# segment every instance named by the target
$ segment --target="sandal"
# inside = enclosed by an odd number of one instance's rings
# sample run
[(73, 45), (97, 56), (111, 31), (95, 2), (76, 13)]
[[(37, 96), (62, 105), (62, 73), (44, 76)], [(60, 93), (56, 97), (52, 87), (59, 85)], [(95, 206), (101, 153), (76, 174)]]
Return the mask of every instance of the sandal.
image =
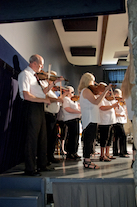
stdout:
[(107, 157), (105, 156), (100, 156), (100, 160), (99, 158), (100, 161), (110, 162), (112, 160)]
[(106, 155), (107, 158), (112, 159), (117, 159), (114, 157), (109, 155), (109, 156)]
[(99, 166), (95, 165), (93, 162), (89, 161), (85, 161), (85, 158), (83, 164), (85, 168), (90, 169), (99, 169)]

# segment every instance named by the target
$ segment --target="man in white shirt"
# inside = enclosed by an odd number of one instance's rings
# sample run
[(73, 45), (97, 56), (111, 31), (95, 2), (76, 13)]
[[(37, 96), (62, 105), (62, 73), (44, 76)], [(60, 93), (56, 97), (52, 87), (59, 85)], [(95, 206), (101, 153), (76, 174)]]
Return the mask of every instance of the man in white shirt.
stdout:
[[(25, 136), (24, 134), (25, 142), (25, 174), (31, 176), (37, 176), (41, 175), (38, 171), (38, 170), (43, 171), (53, 170), (49, 168), (47, 166), (47, 145), (46, 124), (44, 110), (44, 103), (46, 104), (50, 104), (50, 100), (46, 97), (47, 89), (47, 85), (43, 85), (41, 86), (37, 80), (36, 76), (35, 78), (36, 73), (39, 73), (43, 67), (44, 63), (44, 59), (39, 55), (35, 54), (37, 55), (32, 55), (29, 60), (29, 66), (19, 74), (18, 79), (20, 96), (23, 100), (24, 109), (23, 113), (24, 117), (24, 130)], [(36, 156), (37, 158), (37, 167), (36, 164)], [(50, 89), (53, 85), (53, 84), (48, 88)]]

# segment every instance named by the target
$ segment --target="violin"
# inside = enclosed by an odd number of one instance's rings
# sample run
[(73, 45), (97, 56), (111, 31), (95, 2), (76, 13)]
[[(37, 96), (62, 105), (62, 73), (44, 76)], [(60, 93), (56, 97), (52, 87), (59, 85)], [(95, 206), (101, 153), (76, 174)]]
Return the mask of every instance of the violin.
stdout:
[(80, 97), (81, 96), (75, 95), (71, 97), (71, 100), (74, 101), (78, 101)]
[(54, 91), (58, 91), (62, 90), (64, 92), (69, 92), (69, 89), (63, 87), (57, 86), (53, 86), (52, 89)]
[(94, 95), (98, 95), (100, 93), (98, 92), (103, 92), (104, 91), (106, 86), (102, 85), (89, 85), (88, 88), (92, 91)]
[[(97, 84), (99, 85), (89, 85), (88, 88), (92, 91), (94, 95), (98, 95), (100, 91), (101, 92), (105, 92), (104, 91), (107, 86), (106, 84), (106, 86), (102, 84)], [(111, 87), (116, 87), (116, 85), (111, 85)]]
[(63, 80), (67, 81), (68, 83), (68, 80), (64, 78), (60, 76), (50, 75), (50, 77), (48, 77), (48, 72), (46, 72), (42, 70), (38, 73), (37, 74), (37, 75), (40, 81), (41, 80), (45, 80), (49, 79), (51, 81), (55, 81), (59, 78), (63, 78)]
[(122, 106), (126, 104), (124, 99), (120, 97), (116, 97), (110, 96), (106, 97), (108, 96), (104, 97), (109, 101), (116, 100), (121, 104), (119, 105), (123, 105)]

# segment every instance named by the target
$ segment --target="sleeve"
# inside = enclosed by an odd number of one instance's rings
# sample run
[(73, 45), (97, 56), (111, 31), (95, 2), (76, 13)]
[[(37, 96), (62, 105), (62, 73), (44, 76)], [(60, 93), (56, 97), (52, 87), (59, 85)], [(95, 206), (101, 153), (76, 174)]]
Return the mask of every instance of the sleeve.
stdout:
[(25, 74), (27, 73), (20, 73), (18, 79), (19, 88), (19, 92), (22, 93), (24, 91), (30, 92), (30, 81), (27, 75)]
[(65, 98), (64, 97), (63, 104), (63, 108), (70, 107), (70, 103), (69, 99)]
[(48, 83), (47, 80), (43, 80), (45, 81), (40, 81), (41, 85), (44, 87), (48, 87)]

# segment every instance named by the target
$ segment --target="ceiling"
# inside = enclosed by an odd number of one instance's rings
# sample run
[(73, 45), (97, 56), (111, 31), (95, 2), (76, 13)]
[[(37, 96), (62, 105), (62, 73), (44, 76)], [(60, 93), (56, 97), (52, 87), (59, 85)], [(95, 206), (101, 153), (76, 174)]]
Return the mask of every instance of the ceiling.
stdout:
[(67, 59), (71, 64), (80, 66), (85, 65), (100, 65), (98, 66), (109, 64), (114, 64), (123, 65), (127, 66), (129, 58), (129, 48), (127, 43), (128, 29), (128, 16), (127, 12), (125, 13), (100, 16), (84, 18), (70, 19), (64, 19), (66, 20), (59, 19), (53, 20), (63, 48)]
[[(114, 0), (110, 1), (106, 0), (66, 0), (65, 1), (59, 0), (35, 0), (31, 1), (25, 0), (21, 1), (15, 0), (2, 0), (0, 3), (1, 12), (0, 13), (0, 23), (5, 23), (31, 21), (53, 19), (57, 31), (63, 48), (67, 58), (70, 63), (74, 65), (93, 65), (116, 64), (118, 61), (118, 59), (127, 59), (128, 53), (128, 46), (124, 46), (128, 33), (128, 16), (125, 12), (125, 6), (127, 0)], [(69, 21), (70, 30), (65, 32), (67, 21)], [(85, 17), (84, 21), (81, 17)], [(73, 18), (79, 18), (74, 20)], [(124, 61), (125, 64), (128, 61)], [(62, 21), (63, 17), (65, 19)]]

